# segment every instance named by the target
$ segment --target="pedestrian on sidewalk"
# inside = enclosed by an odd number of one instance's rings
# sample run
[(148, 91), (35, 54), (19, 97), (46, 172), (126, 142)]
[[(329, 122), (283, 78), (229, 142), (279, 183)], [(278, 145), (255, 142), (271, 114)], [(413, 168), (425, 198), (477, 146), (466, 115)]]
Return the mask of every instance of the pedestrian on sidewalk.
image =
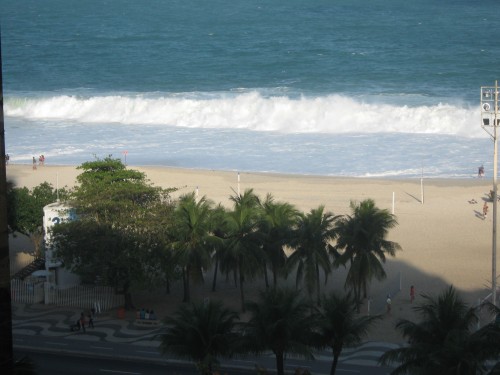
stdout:
[(391, 296), (389, 293), (387, 296), (386, 303), (386, 307), (387, 315), (391, 316), (392, 302)]
[(411, 285), (410, 290), (410, 303), (414, 303), (413, 302), (415, 298), (415, 289), (413, 285)]
[(74, 331), (79, 331), (80, 329), (80, 319), (77, 319), (76, 323), (74, 325), (70, 326), (71, 331), (73, 332)]
[(89, 314), (88, 317), (88, 327), (90, 328), (94, 328), (94, 322), (92, 314)]
[(80, 318), (80, 325), (83, 331), (83, 333), (86, 333), (85, 323), (86, 323), (85, 315), (82, 311)]

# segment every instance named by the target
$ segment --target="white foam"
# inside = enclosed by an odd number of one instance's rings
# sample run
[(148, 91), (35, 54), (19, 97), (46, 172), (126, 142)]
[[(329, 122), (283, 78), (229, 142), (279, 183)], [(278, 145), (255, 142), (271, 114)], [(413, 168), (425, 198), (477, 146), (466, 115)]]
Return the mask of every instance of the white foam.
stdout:
[(219, 129), (243, 129), (257, 131), (275, 131), (289, 133), (407, 133), (460, 135), (466, 137), (482, 137), (484, 133), (480, 128), (479, 117), (479, 106), (471, 108), (463, 104), (443, 104), (412, 106), (367, 102), (340, 95), (331, 95), (311, 98), (307, 97), (265, 96), (255, 90), (250, 92), (196, 93), (155, 95), (133, 94), (92, 96), (84, 97), (65, 95), (58, 95), (42, 97), (7, 97), (5, 103), (5, 112), (6, 116), (35, 121), (73, 121), (83, 123), (116, 123), (128, 125), (146, 125), (150, 124), (181, 127)]

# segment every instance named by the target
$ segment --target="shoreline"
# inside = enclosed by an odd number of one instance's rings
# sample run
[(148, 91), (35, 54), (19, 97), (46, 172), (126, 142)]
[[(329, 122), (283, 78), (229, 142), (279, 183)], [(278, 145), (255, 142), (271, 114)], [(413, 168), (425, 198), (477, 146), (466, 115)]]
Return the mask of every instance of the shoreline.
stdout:
[[(419, 203), (433, 196), (437, 188), (440, 196), (440, 189), (477, 189), (485, 194), (491, 189), (492, 181), (486, 178), (402, 178), (348, 177), (337, 176), (309, 175), (268, 172), (222, 171), (210, 169), (184, 168), (165, 166), (128, 166), (145, 173), (147, 179), (155, 186), (166, 188), (178, 188), (172, 195), (174, 198), (184, 193), (196, 191), (201, 196), (205, 196), (216, 203), (229, 204), (229, 196), (236, 194), (239, 186), (241, 192), (251, 187), (261, 198), (270, 193), (278, 200), (283, 200), (294, 204), (301, 210), (309, 210), (324, 205), (335, 213), (345, 214), (351, 200), (357, 201), (372, 197), (380, 207), (392, 210), (398, 203), (405, 202), (410, 198)], [(33, 170), (31, 165), (23, 164), (8, 164), (7, 169), (7, 179), (12, 181), (16, 186), (24, 186), (32, 188), (45, 180), (55, 187), (72, 187), (76, 185), (76, 176), (82, 172), (72, 165), (42, 165)], [(473, 198), (479, 201), (476, 192), (472, 190), (469, 200)], [(377, 187), (371, 197), (370, 193), (374, 188), (364, 188), (372, 185)]]
[[(389, 175), (384, 177), (380, 176), (355, 176), (333, 175), (316, 174), (294, 173), (287, 172), (265, 171), (239, 170), (219, 169), (195, 167), (184, 167), (169, 165), (142, 164), (140, 165), (126, 165), (127, 168), (134, 169), (143, 169), (147, 170), (154, 169), (179, 170), (188, 171), (209, 172), (213, 172), (241, 174), (269, 175), (273, 175), (287, 177), (321, 178), (334, 179), (373, 180), (406, 181), (420, 181), (422, 178), (427, 181), (441, 181), (445, 182), (450, 181), (488, 181), (493, 179), (487, 176), (479, 178), (474, 173), (467, 177), (435, 177), (405, 176)], [(80, 164), (46, 164), (41, 168), (77, 168)], [(32, 169), (32, 163), (20, 163), (11, 161), (7, 166), (26, 167), (30, 167), (27, 169)]]

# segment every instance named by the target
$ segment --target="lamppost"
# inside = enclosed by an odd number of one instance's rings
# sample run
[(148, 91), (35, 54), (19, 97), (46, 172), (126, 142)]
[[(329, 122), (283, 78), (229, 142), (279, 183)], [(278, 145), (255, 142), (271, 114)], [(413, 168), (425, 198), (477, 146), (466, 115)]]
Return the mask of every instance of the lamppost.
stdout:
[(497, 129), (500, 124), (499, 109), (499, 103), (500, 95), (498, 85), (498, 81), (495, 81), (495, 86), (485, 87), (481, 87), (481, 126), (492, 138), (494, 143), (493, 196), (493, 216), (492, 239), (492, 303), (496, 306), (497, 281), (496, 276), (496, 262), (497, 222), (497, 185), (498, 163), (498, 144)]

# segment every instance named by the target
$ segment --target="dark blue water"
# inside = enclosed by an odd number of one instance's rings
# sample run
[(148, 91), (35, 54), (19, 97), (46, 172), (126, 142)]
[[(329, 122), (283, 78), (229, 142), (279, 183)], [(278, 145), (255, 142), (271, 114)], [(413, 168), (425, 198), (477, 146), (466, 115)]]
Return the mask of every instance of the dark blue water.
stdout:
[(7, 148), (13, 161), (29, 162), (32, 156), (44, 153), (53, 163), (76, 164), (98, 155), (129, 153), (129, 160), (136, 163), (208, 168), (365, 176), (418, 176), (423, 168), (432, 176), (471, 176), (479, 163), (491, 170), (492, 143), (480, 126), (479, 88), (500, 78), (499, 1), (431, 0), (404, 2), (393, 0), (245, 1), (201, 0), (141, 1), (117, 0), (0, 0)]

